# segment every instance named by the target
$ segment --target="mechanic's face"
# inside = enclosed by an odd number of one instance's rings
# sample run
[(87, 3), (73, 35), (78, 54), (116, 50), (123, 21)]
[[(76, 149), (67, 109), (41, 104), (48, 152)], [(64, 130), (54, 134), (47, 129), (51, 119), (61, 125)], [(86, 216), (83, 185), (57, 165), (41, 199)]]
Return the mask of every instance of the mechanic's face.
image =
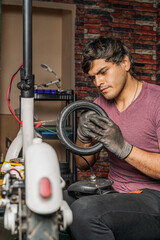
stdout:
[(88, 73), (92, 78), (93, 76), (93, 82), (95, 85), (101, 92), (106, 99), (110, 100), (118, 97), (124, 88), (125, 85), (127, 80), (128, 72), (130, 67), (130, 63), (128, 61), (128, 57), (125, 61), (125, 59), (118, 65), (114, 63), (110, 62), (106, 62), (106, 60), (104, 59), (96, 59), (92, 61), (89, 72)]

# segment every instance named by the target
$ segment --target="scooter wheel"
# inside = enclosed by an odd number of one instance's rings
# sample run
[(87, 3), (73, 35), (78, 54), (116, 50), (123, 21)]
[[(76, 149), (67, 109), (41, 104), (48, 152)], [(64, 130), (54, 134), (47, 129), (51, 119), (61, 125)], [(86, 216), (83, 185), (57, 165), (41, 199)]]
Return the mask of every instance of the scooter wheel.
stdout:
[(98, 105), (97, 104), (86, 101), (79, 100), (68, 105), (62, 110), (58, 118), (57, 125), (57, 133), (58, 137), (63, 145), (73, 153), (79, 155), (85, 156), (94, 154), (98, 152), (103, 148), (103, 144), (102, 143), (98, 143), (90, 147), (84, 148), (85, 147), (81, 147), (73, 143), (69, 138), (66, 133), (65, 128), (66, 121), (69, 115), (73, 112), (80, 109), (83, 109), (95, 111), (98, 115), (103, 116), (107, 116), (106, 112)]
[(45, 240), (56, 239), (54, 240), (59, 239), (58, 236), (59, 235), (58, 230), (58, 220), (57, 213), (55, 213), (48, 215), (40, 215), (31, 211), (28, 208), (27, 222), (27, 226), (26, 237), (25, 235), (23, 239), (30, 240), (36, 240), (41, 239)]

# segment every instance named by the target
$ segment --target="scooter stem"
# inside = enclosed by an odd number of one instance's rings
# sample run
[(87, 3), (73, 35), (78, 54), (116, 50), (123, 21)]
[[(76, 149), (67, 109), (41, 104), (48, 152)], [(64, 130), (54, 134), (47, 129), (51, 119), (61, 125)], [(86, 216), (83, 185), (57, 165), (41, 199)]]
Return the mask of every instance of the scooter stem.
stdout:
[(32, 74), (32, 0), (23, 0), (23, 68), (21, 71), (21, 83), (20, 87), (21, 91), (21, 115), (23, 124), (22, 128), (23, 142), (23, 157), (24, 157), (26, 150), (32, 142), (33, 141), (34, 129), (33, 114), (34, 116), (34, 78)]

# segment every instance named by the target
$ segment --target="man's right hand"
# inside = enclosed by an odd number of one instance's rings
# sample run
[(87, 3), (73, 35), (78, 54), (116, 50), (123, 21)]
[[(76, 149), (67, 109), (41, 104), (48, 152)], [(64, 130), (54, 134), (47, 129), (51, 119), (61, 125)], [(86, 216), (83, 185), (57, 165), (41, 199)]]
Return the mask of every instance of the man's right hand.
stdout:
[(88, 137), (88, 123), (89, 123), (91, 118), (93, 118), (96, 113), (93, 111), (86, 111), (82, 113), (79, 120), (79, 123), (77, 131), (77, 136), (80, 141), (84, 143), (90, 143), (92, 140), (92, 138)]

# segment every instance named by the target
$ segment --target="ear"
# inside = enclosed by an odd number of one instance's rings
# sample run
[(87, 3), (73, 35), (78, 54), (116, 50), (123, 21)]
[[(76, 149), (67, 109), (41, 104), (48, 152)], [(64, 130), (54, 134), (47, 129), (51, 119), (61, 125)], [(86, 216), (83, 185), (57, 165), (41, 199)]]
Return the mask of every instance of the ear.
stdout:
[(121, 64), (126, 71), (129, 72), (131, 64), (128, 56), (126, 55), (125, 55), (123, 60), (122, 60)]

